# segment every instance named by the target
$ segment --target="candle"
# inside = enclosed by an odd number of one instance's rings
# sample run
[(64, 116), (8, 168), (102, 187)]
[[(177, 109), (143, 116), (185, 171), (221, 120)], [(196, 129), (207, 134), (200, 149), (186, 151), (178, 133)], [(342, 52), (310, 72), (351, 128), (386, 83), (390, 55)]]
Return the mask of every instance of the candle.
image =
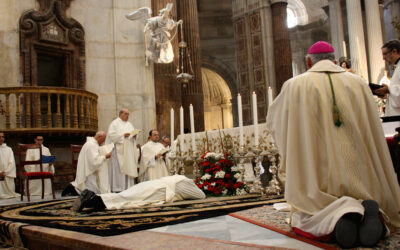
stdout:
[(189, 107), (190, 115), (190, 121), (191, 129), (192, 145), (192, 149), (194, 153), (196, 149), (195, 146), (195, 136), (194, 121), (194, 117), (193, 106), (191, 103)]
[(181, 152), (185, 151), (184, 150), (184, 117), (183, 108), (181, 105), (180, 110), (180, 133), (181, 137), (180, 140), (180, 144)]
[(269, 106), (272, 104), (273, 100), (272, 88), (270, 87), (268, 87), (268, 102)]
[(346, 43), (347, 42), (343, 41), (343, 53), (344, 57), (347, 57), (347, 52)]
[(175, 109), (171, 108), (170, 113), (170, 132), (171, 144), (174, 140), (174, 110)]
[(243, 147), (243, 125), (242, 108), (242, 103), (241, 96), (239, 93), (237, 99), (238, 105), (238, 114), (239, 124), (240, 140), (240, 147)]
[(258, 145), (258, 120), (257, 103), (257, 98), (255, 92), (253, 91), (252, 97), (253, 115), (254, 133), (254, 146), (257, 147)]

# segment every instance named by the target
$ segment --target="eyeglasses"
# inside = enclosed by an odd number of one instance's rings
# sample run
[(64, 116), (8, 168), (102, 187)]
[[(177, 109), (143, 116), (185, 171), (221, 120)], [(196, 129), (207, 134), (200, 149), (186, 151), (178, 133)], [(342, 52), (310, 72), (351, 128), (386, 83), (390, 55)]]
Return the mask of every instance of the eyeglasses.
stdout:
[(391, 50), (391, 51), (384, 52), (381, 54), (385, 56), (392, 52), (392, 50)]

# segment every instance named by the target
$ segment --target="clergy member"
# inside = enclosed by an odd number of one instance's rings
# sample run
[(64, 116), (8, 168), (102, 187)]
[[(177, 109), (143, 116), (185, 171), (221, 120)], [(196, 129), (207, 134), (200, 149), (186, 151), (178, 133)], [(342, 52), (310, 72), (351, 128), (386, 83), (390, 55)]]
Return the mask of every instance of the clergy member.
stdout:
[(334, 235), (339, 245), (345, 248), (355, 247), (358, 239), (362, 246), (373, 247), (385, 233), (385, 227), (379, 219), (379, 207), (389, 219), (386, 223), (391, 227), (400, 227), (400, 191), (373, 97), (369, 88), (362, 78), (345, 70), (334, 63), (334, 50), (330, 44), (320, 41), (310, 47), (307, 57), (308, 71), (285, 82), (280, 93), (268, 110), (267, 126), (274, 138), (282, 158), (281, 167), (286, 173), (285, 198), (292, 208), (291, 225), (297, 233), (317, 237), (328, 237)]
[(11, 148), (4, 143), (5, 139), (4, 133), (0, 131), (0, 199), (9, 198), (19, 197), (19, 194), (15, 193), (15, 185), (14, 180), (16, 177), (16, 167), (13, 152)]
[(133, 125), (128, 121), (129, 117), (129, 110), (124, 108), (119, 113), (119, 117), (112, 121), (108, 129), (106, 143), (114, 143), (115, 145), (111, 158), (109, 172), (111, 192), (120, 192), (134, 185), (134, 180), (138, 175), (138, 163), (139, 153), (136, 144), (136, 136), (130, 136), (134, 129)]
[[(29, 186), (29, 191), (30, 195), (42, 195), (42, 180), (31, 180)], [(42, 155), (47, 156), (51, 156), (50, 150), (43, 145), (44, 139), (42, 135), (37, 135), (34, 139), (35, 144), (42, 146)], [(34, 161), (40, 158), (39, 154), (39, 150), (35, 149), (28, 149), (26, 153), (26, 161)], [(45, 189), (44, 194), (47, 195), (51, 194), (52, 190), (51, 189), (51, 179), (44, 179), (44, 185)], [(40, 165), (25, 165), (25, 172), (40, 172)], [(55, 170), (53, 164), (54, 163), (46, 163), (42, 165), (44, 172), (50, 172), (54, 174)]]
[(115, 209), (125, 209), (134, 208), (151, 204), (161, 204), (167, 202), (172, 202), (190, 199), (203, 199), (206, 197), (203, 191), (197, 187), (194, 181), (182, 175), (173, 175), (150, 181), (143, 182), (133, 186), (126, 190), (120, 193), (114, 193), (95, 195), (92, 191), (85, 190), (79, 198), (74, 202), (73, 209), (79, 211), (80, 211), (84, 208), (91, 208), (95, 210), (102, 210), (106, 209), (110, 210)]
[(112, 153), (110, 152), (104, 155), (101, 154), (99, 150), (100, 147), (104, 142), (106, 138), (106, 133), (103, 131), (98, 131), (94, 137), (87, 137), (87, 141), (83, 146), (80, 152), (78, 159), (76, 176), (75, 181), (71, 183), (77, 190), (80, 194), (83, 190), (87, 189), (97, 194), (102, 193), (109, 193), (110, 191), (108, 172), (109, 162), (107, 159), (111, 158)]
[(166, 165), (165, 158), (167, 151), (163, 144), (159, 143), (159, 132), (156, 130), (151, 130), (149, 133), (150, 139), (141, 149), (142, 154), (141, 158), (140, 173), (140, 177), (141, 181), (146, 181), (158, 179), (169, 175)]

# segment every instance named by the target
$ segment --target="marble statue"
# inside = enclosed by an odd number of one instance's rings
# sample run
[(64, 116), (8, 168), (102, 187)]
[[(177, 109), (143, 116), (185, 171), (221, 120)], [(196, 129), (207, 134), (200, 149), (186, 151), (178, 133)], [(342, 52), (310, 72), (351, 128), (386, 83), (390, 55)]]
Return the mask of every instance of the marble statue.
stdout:
[(140, 8), (126, 15), (126, 18), (130, 20), (141, 20), (145, 22), (144, 32), (145, 34), (145, 41), (146, 49), (145, 53), (146, 59), (146, 67), (150, 61), (157, 63), (169, 63), (173, 61), (174, 55), (171, 42), (177, 32), (176, 30), (173, 36), (171, 36), (170, 31), (174, 29), (178, 25), (182, 25), (182, 20), (176, 21), (170, 18), (169, 12), (170, 13), (174, 4), (168, 3), (166, 7), (160, 10), (158, 16), (151, 17), (152, 12), (150, 8), (146, 7)]

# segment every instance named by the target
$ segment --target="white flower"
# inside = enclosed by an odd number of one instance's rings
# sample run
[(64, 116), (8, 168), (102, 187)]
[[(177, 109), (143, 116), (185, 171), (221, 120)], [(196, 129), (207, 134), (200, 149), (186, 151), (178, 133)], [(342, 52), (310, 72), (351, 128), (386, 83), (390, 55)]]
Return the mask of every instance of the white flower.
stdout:
[(204, 190), (208, 190), (208, 185), (204, 186), (203, 187)]
[(237, 166), (233, 166), (232, 168), (231, 166), (231, 171), (236, 172), (240, 172), (239, 168)]
[(223, 195), (225, 195), (229, 192), (228, 191), (225, 187), (224, 190), (222, 192)]
[(224, 155), (220, 153), (218, 154), (216, 154), (215, 157), (216, 160), (219, 160), (224, 157)]
[(211, 175), (207, 173), (201, 177), (202, 180), (206, 180), (211, 178)]
[(216, 184), (217, 183), (213, 182), (212, 181), (211, 186), (215, 186)]
[(206, 159), (215, 158), (216, 156), (216, 154), (212, 152), (208, 152), (205, 156)]
[(236, 173), (234, 176), (235, 179), (240, 179), (241, 178), (241, 174), (240, 173)]
[(248, 193), (243, 189), (236, 189), (236, 195), (240, 196), (241, 195), (245, 195)]
[(225, 172), (221, 170), (222, 171), (218, 171), (215, 175), (215, 178), (224, 178), (225, 174)]

